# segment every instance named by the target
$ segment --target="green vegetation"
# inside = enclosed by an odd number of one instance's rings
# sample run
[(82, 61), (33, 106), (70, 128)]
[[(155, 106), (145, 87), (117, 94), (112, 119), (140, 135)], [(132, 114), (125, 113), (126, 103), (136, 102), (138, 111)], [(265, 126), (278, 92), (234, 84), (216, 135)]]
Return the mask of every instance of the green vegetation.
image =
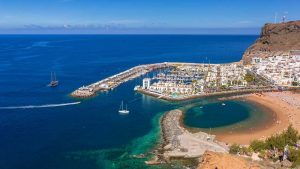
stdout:
[(298, 86), (299, 85), (298, 82), (294, 81), (292, 82), (292, 86)]
[(296, 148), (296, 144), (299, 139), (298, 131), (295, 129), (290, 125), (285, 131), (280, 134), (276, 134), (266, 139), (265, 141), (257, 140), (252, 141), (248, 148), (244, 147), (241, 146), (237, 144), (233, 144), (230, 148), (230, 153), (233, 154), (250, 154), (252, 151), (259, 152), (259, 157), (264, 158), (272, 159), (273, 161), (277, 161), (279, 158), (278, 154), (283, 154), (284, 148), (287, 144), (289, 147), (288, 160), (292, 162), (294, 167), (300, 165), (300, 149)]
[(266, 149), (266, 143), (263, 141), (257, 140), (255, 140), (251, 142), (250, 147), (253, 151), (258, 152), (259, 152)]
[(237, 144), (234, 144), (230, 146), (229, 153), (232, 154), (237, 154), (237, 153), (241, 154), (250, 155), (252, 151), (252, 150), (249, 146), (249, 148), (242, 146), (241, 146)]
[(241, 150), (241, 146), (237, 144), (234, 144), (230, 146), (230, 148), (229, 153), (232, 154), (236, 154), (240, 152)]
[(255, 76), (249, 73), (247, 73), (244, 78), (244, 80), (245, 80), (249, 83), (254, 81), (255, 80)]
[(223, 90), (228, 88), (227, 87), (226, 85), (225, 85), (223, 85), (219, 88)]
[(279, 151), (283, 151), (285, 146), (288, 145), (292, 146), (296, 145), (297, 141), (299, 137), (298, 135), (298, 131), (296, 130), (290, 125), (287, 130), (280, 134), (276, 135), (274, 135), (270, 137), (265, 141), (266, 145), (266, 148), (269, 149), (277, 148)]
[(300, 166), (300, 150), (296, 149), (293, 147), (289, 147), (289, 151), (288, 160), (292, 162), (293, 164), (292, 168), (293, 167)]

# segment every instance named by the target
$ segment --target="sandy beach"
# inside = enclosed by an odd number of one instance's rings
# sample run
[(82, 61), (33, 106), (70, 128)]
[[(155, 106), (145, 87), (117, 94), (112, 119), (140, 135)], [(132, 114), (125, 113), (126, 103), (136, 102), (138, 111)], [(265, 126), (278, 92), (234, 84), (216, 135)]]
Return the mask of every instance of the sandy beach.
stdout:
[(245, 145), (249, 144), (252, 140), (257, 139), (264, 139), (274, 134), (282, 131), (287, 128), (289, 124), (292, 124), (294, 128), (296, 128), (300, 133), (300, 94), (288, 91), (286, 92), (270, 92), (261, 94), (257, 94), (245, 95), (244, 99), (251, 101), (266, 107), (271, 111), (273, 119), (266, 123), (264, 126), (251, 129), (247, 132), (240, 133), (221, 133), (217, 134), (217, 140), (227, 143), (236, 143)]

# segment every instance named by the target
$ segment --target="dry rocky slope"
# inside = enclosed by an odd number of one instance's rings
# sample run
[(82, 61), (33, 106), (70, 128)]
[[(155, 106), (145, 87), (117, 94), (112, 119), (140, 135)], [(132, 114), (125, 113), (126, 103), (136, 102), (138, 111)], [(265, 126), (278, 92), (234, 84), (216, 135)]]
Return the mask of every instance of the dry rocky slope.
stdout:
[(280, 165), (282, 164), (278, 163), (274, 163), (267, 161), (261, 160), (263, 161), (252, 161), (251, 159), (240, 156), (233, 155), (225, 153), (206, 151), (200, 159), (200, 163), (197, 169), (285, 169), (287, 168)]
[(260, 57), (264, 58), (275, 55), (282, 54), (289, 52), (291, 50), (300, 50), (300, 20), (296, 21), (293, 21), (284, 23), (272, 24), (265, 24), (261, 31), (260, 37), (257, 39), (255, 43), (246, 50), (243, 56), (243, 63), (248, 65), (251, 61), (251, 57)]
[(264, 167), (254, 162), (248, 161), (245, 159), (244, 158), (228, 154), (212, 152), (208, 151), (203, 155), (201, 164), (198, 167), (198, 169), (260, 169), (264, 168)]

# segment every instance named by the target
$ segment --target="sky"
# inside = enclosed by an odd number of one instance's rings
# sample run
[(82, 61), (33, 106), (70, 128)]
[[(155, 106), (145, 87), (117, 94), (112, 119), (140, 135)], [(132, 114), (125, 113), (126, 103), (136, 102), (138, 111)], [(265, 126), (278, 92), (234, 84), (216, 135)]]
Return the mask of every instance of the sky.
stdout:
[(277, 15), (277, 22), (281, 20), (282, 16), (286, 16), (288, 21), (300, 19), (300, 0), (197, 0), (0, 0), (0, 34), (24, 34), (28, 33), (33, 34), (61, 34), (78, 34), (180, 34), (258, 34), (262, 26), (266, 23), (275, 22), (275, 15)]

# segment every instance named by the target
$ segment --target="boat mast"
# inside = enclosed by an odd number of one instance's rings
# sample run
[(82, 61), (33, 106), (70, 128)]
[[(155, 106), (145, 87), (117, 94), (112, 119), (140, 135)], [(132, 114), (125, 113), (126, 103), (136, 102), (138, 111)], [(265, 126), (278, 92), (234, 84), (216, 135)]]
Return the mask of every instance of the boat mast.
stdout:
[(123, 110), (123, 100), (121, 103), (121, 110)]

